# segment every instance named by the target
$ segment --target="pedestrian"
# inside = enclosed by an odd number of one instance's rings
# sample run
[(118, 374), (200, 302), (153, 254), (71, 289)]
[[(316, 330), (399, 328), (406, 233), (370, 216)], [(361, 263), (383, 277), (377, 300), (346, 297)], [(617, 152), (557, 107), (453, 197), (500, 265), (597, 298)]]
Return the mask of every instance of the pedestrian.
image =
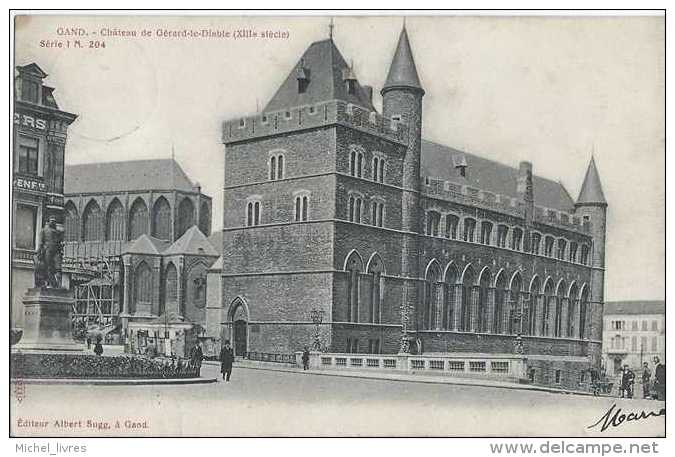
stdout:
[(87, 345), (87, 349), (90, 350), (91, 348), (91, 337), (89, 336), (87, 336), (86, 341)]
[(192, 349), (191, 354), (191, 364), (195, 369), (198, 378), (200, 376), (200, 372), (203, 358), (203, 351), (201, 347), (201, 343), (197, 343), (197, 345)]
[(650, 389), (651, 371), (648, 366), (648, 362), (643, 362), (642, 380), (643, 394), (643, 398), (646, 399), (650, 398)]
[(232, 371), (232, 367), (234, 359), (233, 351), (230, 345), (230, 341), (226, 340), (223, 347), (220, 352), (221, 370), (222, 376), (223, 374), (223, 379), (229, 382)]
[(101, 343), (101, 339), (99, 338), (98, 338), (94, 348), (94, 352), (96, 355), (101, 356), (103, 352), (103, 347)]
[(623, 368), (621, 376), (621, 398), (632, 398), (633, 394), (633, 385), (635, 377), (634, 371), (630, 370), (629, 365), (625, 364)]
[(303, 370), (308, 370), (309, 366), (309, 362), (310, 354), (307, 346), (305, 346), (304, 349), (302, 356)]
[(666, 380), (665, 365), (661, 363), (659, 357), (654, 357), (654, 363), (655, 367), (654, 372), (654, 388), (656, 392), (657, 399), (661, 401), (665, 401), (666, 391)]

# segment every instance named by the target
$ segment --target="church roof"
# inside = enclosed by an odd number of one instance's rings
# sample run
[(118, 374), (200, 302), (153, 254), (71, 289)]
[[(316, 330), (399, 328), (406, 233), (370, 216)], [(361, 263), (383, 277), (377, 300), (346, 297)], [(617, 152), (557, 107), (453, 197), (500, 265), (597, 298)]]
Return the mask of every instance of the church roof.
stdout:
[[(354, 93), (350, 94), (347, 89), (345, 77), (354, 77), (353, 69), (349, 67), (332, 39), (327, 39), (312, 43), (289, 74), (265, 108), (266, 112), (283, 110), (287, 108), (318, 103), (331, 100), (341, 100), (358, 105), (371, 111), (376, 111), (363, 87), (356, 80)], [(298, 78), (307, 77), (308, 84), (304, 92), (300, 93), (298, 89)]]
[(619, 301), (607, 302), (605, 303), (603, 312), (605, 315), (618, 314), (630, 315), (643, 314), (665, 314), (665, 301), (659, 300), (645, 300), (641, 301)]
[[(421, 175), (444, 180), (461, 185), (465, 185), (490, 192), (515, 198), (519, 197), (517, 190), (518, 169), (481, 157), (429, 141), (422, 140)], [(537, 176), (533, 176), (534, 199), (536, 205), (571, 213), (574, 209), (574, 202), (562, 184), (558, 182)], [(466, 160), (466, 177), (461, 177), (455, 169), (453, 158), (462, 154)]]
[(577, 200), (577, 204), (585, 204), (590, 203), (603, 204), (607, 203), (605, 198), (600, 179), (595, 163), (594, 158), (591, 158), (582, 186), (579, 196)]
[(389, 69), (386, 81), (383, 87), (383, 92), (389, 88), (400, 87), (409, 87), (422, 89), (409, 40), (405, 26), (404, 26), (401, 32), (395, 53)]
[(193, 184), (187, 175), (176, 161), (172, 159), (151, 159), (142, 160), (66, 165), (64, 172), (64, 194), (93, 193), (99, 193), (123, 191), (151, 190), (155, 189), (168, 190), (194, 191)]
[(198, 228), (199, 227), (193, 225), (162, 254), (167, 255), (198, 255), (219, 256), (218, 251), (216, 251), (207, 238)]
[(155, 255), (159, 255), (168, 246), (168, 242), (150, 236), (146, 234), (143, 234), (135, 240), (124, 250), (123, 254), (134, 254)]

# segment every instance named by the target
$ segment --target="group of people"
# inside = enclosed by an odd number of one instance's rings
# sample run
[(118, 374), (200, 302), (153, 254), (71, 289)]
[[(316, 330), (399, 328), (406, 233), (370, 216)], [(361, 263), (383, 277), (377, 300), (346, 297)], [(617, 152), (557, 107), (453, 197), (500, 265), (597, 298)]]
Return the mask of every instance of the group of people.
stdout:
[[(665, 400), (665, 365), (661, 363), (659, 357), (654, 357), (654, 367), (653, 380), (651, 370), (647, 361), (643, 363), (641, 379), (643, 392), (643, 398), (648, 399), (652, 399)], [(621, 371), (620, 386), (620, 394), (621, 398), (633, 398), (634, 394), (634, 387), (636, 375), (626, 363)]]

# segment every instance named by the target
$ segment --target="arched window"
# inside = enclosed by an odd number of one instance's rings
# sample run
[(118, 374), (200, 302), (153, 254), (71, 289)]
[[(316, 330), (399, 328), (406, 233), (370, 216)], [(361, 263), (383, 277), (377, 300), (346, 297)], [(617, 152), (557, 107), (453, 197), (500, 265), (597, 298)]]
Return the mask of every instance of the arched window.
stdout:
[(537, 233), (532, 233), (531, 238), (531, 250), (532, 254), (538, 255), (540, 254), (541, 234)]
[(459, 219), (458, 216), (451, 214), (447, 214), (445, 221), (446, 221), (445, 228), (445, 237), (452, 239), (457, 239)]
[(177, 228), (176, 238), (180, 238), (187, 230), (195, 224), (194, 205), (191, 199), (185, 196), (181, 201), (178, 207)]
[(476, 220), (471, 218), (464, 218), (464, 222), (463, 241), (474, 242), (475, 236)]
[(427, 268), (425, 278), (425, 306), (423, 318), (423, 324), (425, 329), (440, 329), (442, 324), (444, 309), (444, 286), (442, 279), (441, 271), (437, 261), (432, 260)]
[(294, 193), (295, 197), (295, 222), (308, 221), (308, 213), (309, 193), (305, 191), (299, 191)]
[(125, 218), (124, 209), (120, 201), (116, 197), (108, 207), (106, 221), (106, 240), (126, 240), (125, 231)]
[(163, 315), (166, 311), (170, 314), (172, 309), (174, 312), (178, 311), (178, 290), (177, 270), (173, 263), (169, 263), (165, 270), (164, 281), (164, 287), (163, 289), (164, 295), (159, 315)]
[(492, 320), (493, 324), (492, 329), (487, 329), (497, 333), (507, 333), (509, 326), (508, 318), (509, 314), (509, 304), (507, 300), (507, 283), (505, 274), (502, 270), (497, 277), (495, 282), (494, 299), (494, 306)]
[(378, 182), (379, 180), (379, 163), (380, 159), (376, 156), (377, 157), (373, 157), (372, 164), (372, 173), (373, 181)]
[(208, 237), (211, 232), (211, 217), (209, 205), (203, 201), (200, 207), (199, 220), (199, 229), (204, 235)]
[(497, 230), (497, 246), (502, 248), (506, 248), (507, 244), (508, 230), (509, 230), (508, 226), (501, 224), (499, 224)]
[(491, 240), (493, 224), (492, 223), (487, 221), (483, 221), (481, 225), (481, 236), (480, 240), (481, 244), (483, 244), (487, 245), (491, 244)]
[(580, 309), (579, 313), (580, 317), (579, 330), (579, 339), (588, 339), (587, 316), (589, 305), (588, 301), (589, 297), (588, 287), (584, 285), (580, 298)]
[(569, 310), (568, 308), (567, 331), (567, 336), (574, 338), (578, 338), (579, 336), (578, 332), (579, 328), (579, 303), (578, 288), (576, 284), (577, 283), (573, 283), (569, 291), (568, 296)]
[(555, 311), (554, 307), (556, 302), (553, 287), (553, 282), (550, 276), (544, 284), (543, 297), (543, 309), (541, 335), (546, 336), (552, 336), (554, 333), (554, 321)]
[[(567, 336), (567, 323), (563, 321), (563, 317), (567, 320), (566, 312), (569, 310), (568, 301), (566, 296), (567, 286), (566, 281), (561, 280), (558, 285), (556, 290), (555, 307), (554, 332), (554, 336), (558, 337)], [(563, 333), (563, 325), (564, 329), (565, 333)]]
[(505, 313), (506, 319), (506, 333), (523, 333), (527, 323), (528, 316), (523, 308), (522, 291), (522, 276), (517, 272), (513, 277), (511, 281), (509, 294), (510, 298), (509, 303), (509, 312)]
[(473, 312), (472, 307), (475, 278), (474, 272), (471, 266), (468, 266), (463, 273), (462, 282), (461, 324), (461, 330), (466, 331), (470, 331), (472, 327), (471, 323)]
[(261, 217), (261, 204), (259, 200), (255, 199), (250, 199), (247, 201), (246, 212), (246, 225), (250, 227), (251, 226), (256, 226), (260, 225)]
[(583, 244), (581, 248), (581, 256), (580, 263), (584, 265), (588, 265), (589, 263), (589, 254), (590, 250), (588, 246), (588, 245)]
[(574, 242), (570, 242), (569, 253), (569, 261), (572, 262), (576, 262), (577, 260), (578, 243)]
[(270, 156), (268, 164), (268, 173), (270, 181), (279, 180), (283, 179), (285, 173), (284, 154), (275, 154)]
[(374, 254), (371, 259), (368, 265), (368, 274), (370, 289), (369, 317), (371, 323), (380, 323), (381, 308), (384, 292), (384, 279), (382, 276), (385, 270), (382, 260), (378, 254)]
[(488, 320), (489, 304), (488, 306), (490, 284), (492, 276), (489, 269), (484, 269), (481, 274), (479, 281), (478, 298), (477, 324), (476, 327), (478, 332), (486, 332), (490, 330), (488, 327)]
[(530, 297), (529, 302), (529, 324), (528, 333), (531, 335), (540, 335), (541, 328), (542, 310), (540, 304), (542, 299), (541, 294), (541, 283), (539, 278), (535, 277), (531, 282), (529, 292)]
[(84, 241), (97, 241), (103, 239), (101, 210), (97, 202), (92, 199), (87, 205), (83, 213), (83, 237)]
[(554, 241), (553, 237), (549, 236), (545, 236), (545, 244), (544, 255), (547, 257), (552, 257), (553, 255), (553, 251)]
[(371, 224), (374, 226), (381, 227), (383, 226), (384, 204), (383, 202), (377, 200), (373, 200), (371, 204)]
[(152, 301), (152, 275), (151, 270), (145, 262), (141, 262), (135, 269), (134, 281), (135, 311), (139, 311), (139, 305), (150, 305)]
[(349, 199), (349, 221), (352, 222), (361, 223), (361, 219), (362, 199), (360, 196), (355, 195), (351, 195)]
[(565, 256), (567, 244), (566, 240), (561, 238), (562, 239), (558, 239), (556, 257), (561, 260), (565, 260)]
[(137, 198), (132, 205), (129, 218), (129, 239), (134, 240), (144, 234), (149, 234), (149, 219), (147, 206), (141, 198)]
[(152, 236), (164, 240), (171, 240), (171, 209), (167, 200), (161, 195), (155, 202), (153, 208)]
[(359, 322), (359, 307), (360, 285), (360, 276), (363, 269), (363, 263), (360, 257), (356, 251), (353, 251), (348, 258), (346, 262), (346, 270), (348, 274), (347, 289), (348, 296), (347, 317), (347, 322)]
[(426, 234), (432, 236), (439, 236), (440, 214), (436, 211), (428, 211), (426, 219)]
[(364, 151), (363, 148), (356, 146), (350, 146), (350, 175), (358, 177), (362, 177), (363, 175)]
[(514, 228), (512, 232), (511, 242), (510, 246), (512, 250), (515, 250), (520, 251), (522, 248), (523, 230), (519, 228)]
[(445, 292), (445, 304), (446, 312), (444, 313), (442, 325), (444, 329), (457, 329), (461, 326), (456, 324), (456, 319), (460, 316), (455, 316), (456, 301), (459, 297), (459, 290), (461, 286), (458, 282), (459, 275), (455, 266), (451, 263), (446, 269), (444, 280), (446, 289)]
[(65, 206), (64, 231), (65, 229), (64, 237), (65, 241), (79, 241), (79, 219), (78, 212), (74, 204), (70, 200)]

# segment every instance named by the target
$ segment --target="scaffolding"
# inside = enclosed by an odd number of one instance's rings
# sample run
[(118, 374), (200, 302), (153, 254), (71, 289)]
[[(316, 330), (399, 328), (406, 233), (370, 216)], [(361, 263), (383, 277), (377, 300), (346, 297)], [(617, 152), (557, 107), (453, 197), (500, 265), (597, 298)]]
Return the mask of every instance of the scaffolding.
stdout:
[(95, 333), (105, 336), (109, 333), (116, 331), (119, 326), (119, 315), (121, 308), (121, 277), (122, 271), (121, 254), (126, 244), (124, 241), (83, 241), (66, 243), (63, 255), (63, 271), (70, 273), (70, 288), (74, 291), (75, 301), (72, 311), (73, 328), (88, 334)]

